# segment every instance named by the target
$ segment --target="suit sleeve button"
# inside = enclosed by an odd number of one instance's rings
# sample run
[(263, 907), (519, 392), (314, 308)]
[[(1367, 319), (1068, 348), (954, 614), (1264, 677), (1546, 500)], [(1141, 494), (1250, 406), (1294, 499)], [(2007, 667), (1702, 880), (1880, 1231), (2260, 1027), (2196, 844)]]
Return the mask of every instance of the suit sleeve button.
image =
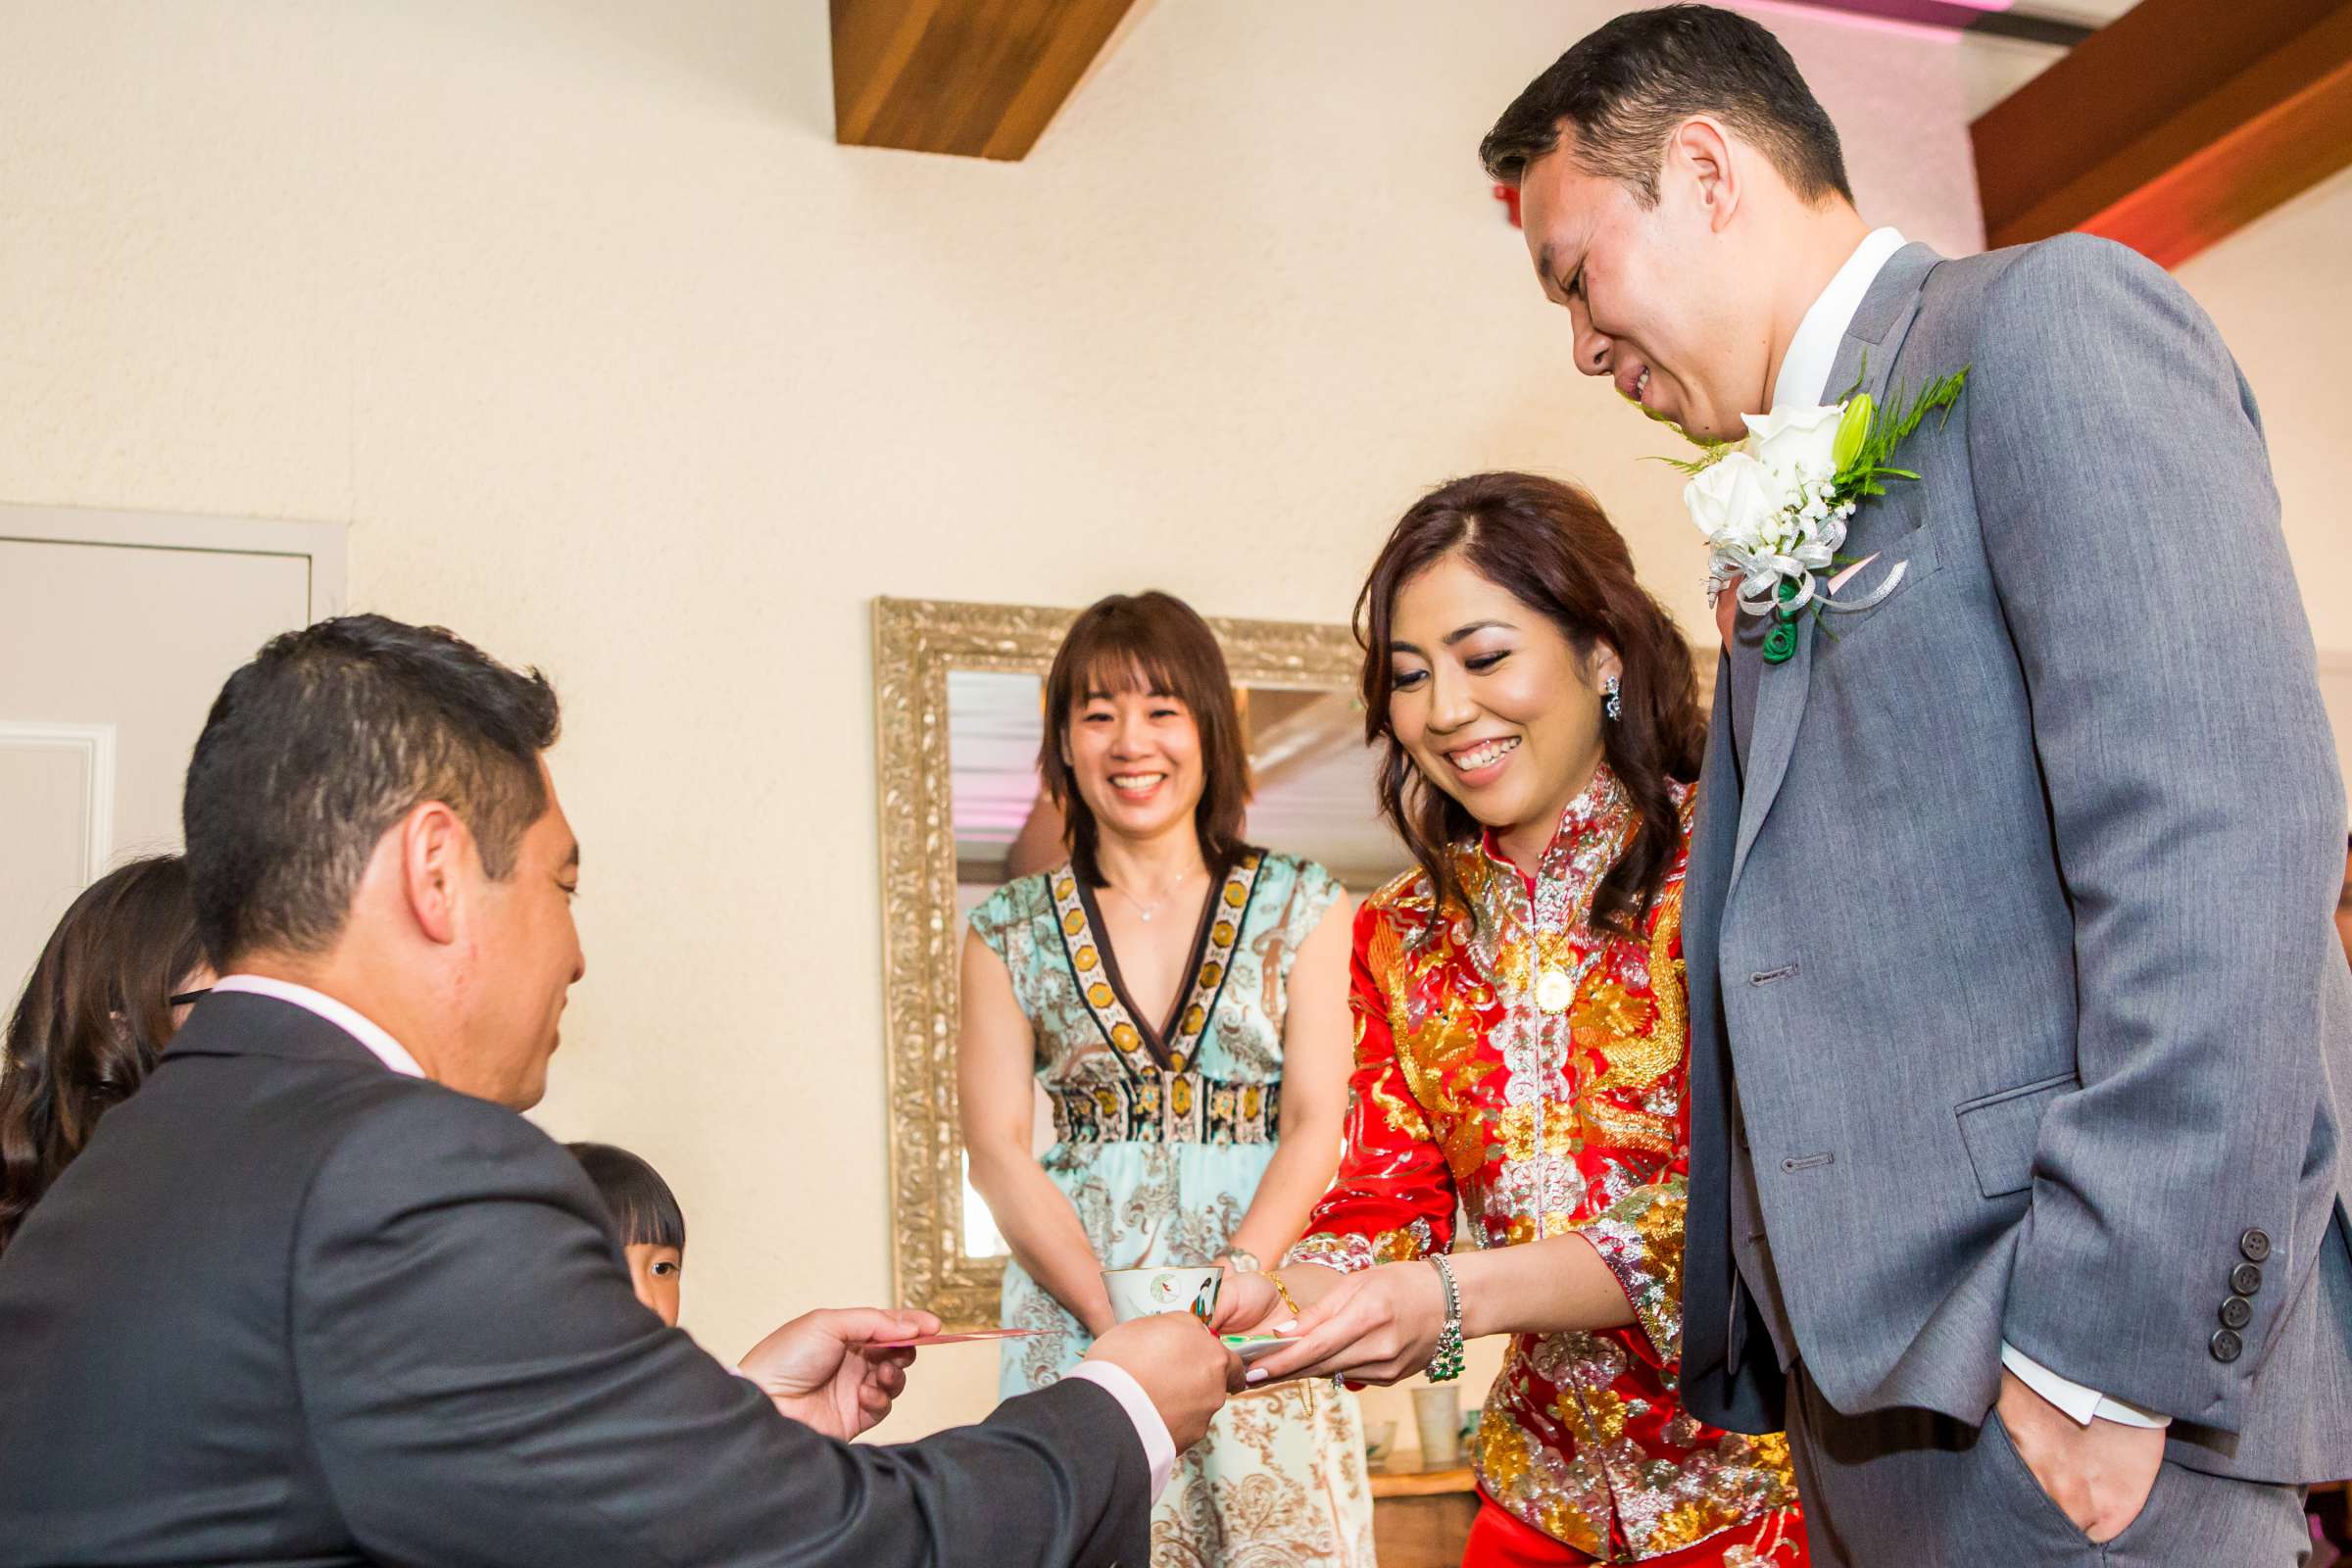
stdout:
[(2258, 1264), (2267, 1261), (2272, 1250), (2272, 1243), (2266, 1232), (2259, 1228), (2250, 1228), (2241, 1235), (2239, 1244), (2241, 1252), (2247, 1261)]
[(2233, 1268), (2230, 1277), (2230, 1285), (2232, 1292), (2240, 1297), (2251, 1297), (2259, 1292), (2263, 1281), (2263, 1272), (2258, 1265), (2247, 1261)]
[(2244, 1329), (2250, 1321), (2252, 1314), (2251, 1303), (2243, 1296), (2231, 1296), (2222, 1305), (2219, 1316), (2225, 1328), (2232, 1331)]
[(2210, 1353), (2218, 1361), (2226, 1364), (2235, 1361), (2242, 1354), (2243, 1344), (2238, 1334), (2230, 1329), (2225, 1328), (2216, 1331), (2209, 1343)]

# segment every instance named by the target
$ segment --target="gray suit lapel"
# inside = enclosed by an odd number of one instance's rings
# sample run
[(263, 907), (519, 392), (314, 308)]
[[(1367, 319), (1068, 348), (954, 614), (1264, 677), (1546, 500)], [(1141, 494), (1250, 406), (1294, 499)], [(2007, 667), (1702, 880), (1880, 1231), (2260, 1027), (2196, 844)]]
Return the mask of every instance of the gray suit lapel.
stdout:
[(1727, 656), (1719, 666), (1706, 748), (1698, 784), (1694, 825), (1686, 872), (1684, 934), (1687, 972), (1695, 978), (1702, 971), (1711, 977), (1721, 919), (1723, 896), (1728, 886), (1742, 800), (1732, 737), (1733, 681)]
[[(1809, 623), (1802, 628), (1795, 655), (1781, 665), (1764, 665), (1754, 673), (1758, 682), (1753, 733), (1747, 748), (1738, 837), (1731, 874), (1734, 886), (1785, 777), (1809, 694), (1810, 663), (1819, 626)], [(1891, 368), (1919, 306), (1921, 287), (1939, 258), (1925, 245), (1913, 243), (1891, 257), (1874, 280), (1843, 338), (1828, 383), (1826, 397), (1838, 400), (1857, 387), (1883, 404)], [(1742, 648), (1741, 657), (1758, 658), (1752, 649)]]

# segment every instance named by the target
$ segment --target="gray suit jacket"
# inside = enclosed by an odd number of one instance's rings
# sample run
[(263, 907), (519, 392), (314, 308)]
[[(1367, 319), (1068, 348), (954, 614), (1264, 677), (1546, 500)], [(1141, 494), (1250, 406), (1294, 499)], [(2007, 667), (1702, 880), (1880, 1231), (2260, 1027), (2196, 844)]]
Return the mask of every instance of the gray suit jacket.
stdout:
[(2061, 1375), (2174, 1418), (2172, 1455), (2195, 1468), (2281, 1482), (2352, 1475), (2352, 1278), (2343, 1132), (2352, 1098), (2352, 982), (2328, 918), (2340, 874), (2345, 808), (2254, 401), (2208, 318), (2167, 275), (2123, 246), (2072, 236), (1957, 262), (1910, 245), (1885, 267), (1847, 332), (1830, 391), (1910, 389), (1969, 366), (1969, 387), (1948, 419), (1930, 418), (1895, 460), (1922, 474), (1858, 512), (1847, 551), (1877, 558), (1840, 595), (1853, 601), (1907, 564), (1888, 598), (1807, 632), (1789, 662), (1761, 662), (1761, 621), (1743, 618), (1718, 696), (1686, 893), (1693, 1110), (1683, 1392), (1700, 1416), (1754, 1431), (1778, 1424), (1782, 1364), (1794, 1353), (1838, 1409), (1921, 1406), (1980, 1424), (1997, 1393), (2003, 1339)]
[(277, 1000), (225, 993), (200, 1003), (152, 1078), (115, 1109), (0, 1260), (0, 1564), (404, 1564), (522, 1568), (1110, 1563), (1148, 1562), (1149, 1471), (1142, 1445), (1116, 1400), (1098, 1385), (1067, 1383), (1006, 1402), (984, 1424), (898, 1447), (837, 1444), (780, 1416), (765, 1397), (637, 1303), (601, 1201), (570, 1155), (506, 1108), (391, 1072), (334, 1025)]

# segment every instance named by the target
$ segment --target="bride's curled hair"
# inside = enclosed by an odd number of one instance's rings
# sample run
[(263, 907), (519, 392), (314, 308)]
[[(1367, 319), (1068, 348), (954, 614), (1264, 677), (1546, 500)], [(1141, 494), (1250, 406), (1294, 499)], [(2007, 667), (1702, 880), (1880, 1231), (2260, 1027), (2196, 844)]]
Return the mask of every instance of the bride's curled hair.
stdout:
[(1398, 521), (1373, 566), (1356, 605), (1353, 629), (1365, 655), (1360, 681), (1368, 741), (1383, 748), (1376, 784), (1382, 808), (1431, 880), (1440, 907), (1451, 906), (1476, 917), (1451, 867), (1451, 847), (1475, 839), (1481, 827), (1462, 806), (1422, 776), (1394, 733), (1390, 712), (1393, 679), (1390, 646), (1396, 599), (1404, 585), (1442, 559), (1457, 554), (1475, 571), (1558, 626), (1581, 661), (1604, 642), (1620, 655), (1622, 718), (1603, 723), (1604, 758), (1640, 814), (1640, 827), (1597, 887), (1591, 914), (1594, 929), (1636, 936), (1675, 860), (1681, 835), (1670, 784), (1695, 780), (1704, 750), (1704, 721), (1698, 710), (1690, 648), (1665, 610), (1639, 584), (1627, 545), (1591, 495), (1576, 486), (1538, 475), (1500, 470), (1453, 480), (1420, 499)]

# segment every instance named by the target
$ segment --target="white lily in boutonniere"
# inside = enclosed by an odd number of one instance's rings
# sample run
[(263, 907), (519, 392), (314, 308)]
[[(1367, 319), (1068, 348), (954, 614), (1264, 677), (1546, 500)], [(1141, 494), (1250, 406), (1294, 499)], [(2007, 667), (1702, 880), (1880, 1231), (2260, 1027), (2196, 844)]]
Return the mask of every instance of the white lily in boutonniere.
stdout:
[(1684, 502), (1710, 548), (1709, 602), (1735, 583), (1740, 611), (1776, 618), (1762, 649), (1767, 662), (1784, 662), (1797, 650), (1797, 622), (1811, 610), (1859, 611), (1880, 602), (1901, 580), (1902, 563), (1863, 600), (1832, 603), (1825, 582), (1833, 569), (1859, 564), (1840, 553), (1850, 518), (1865, 498), (1886, 494), (1886, 479), (1919, 479), (1918, 473), (1890, 465), (1895, 450), (1934, 410), (1949, 411), (1966, 383), (1967, 368), (1934, 383), (1898, 416), (1891, 416), (1859, 391), (1836, 405), (1782, 409), (1766, 416), (1745, 416), (1749, 436), (1738, 443), (1700, 443), (1704, 454), (1696, 460), (1665, 460), (1689, 475)]

